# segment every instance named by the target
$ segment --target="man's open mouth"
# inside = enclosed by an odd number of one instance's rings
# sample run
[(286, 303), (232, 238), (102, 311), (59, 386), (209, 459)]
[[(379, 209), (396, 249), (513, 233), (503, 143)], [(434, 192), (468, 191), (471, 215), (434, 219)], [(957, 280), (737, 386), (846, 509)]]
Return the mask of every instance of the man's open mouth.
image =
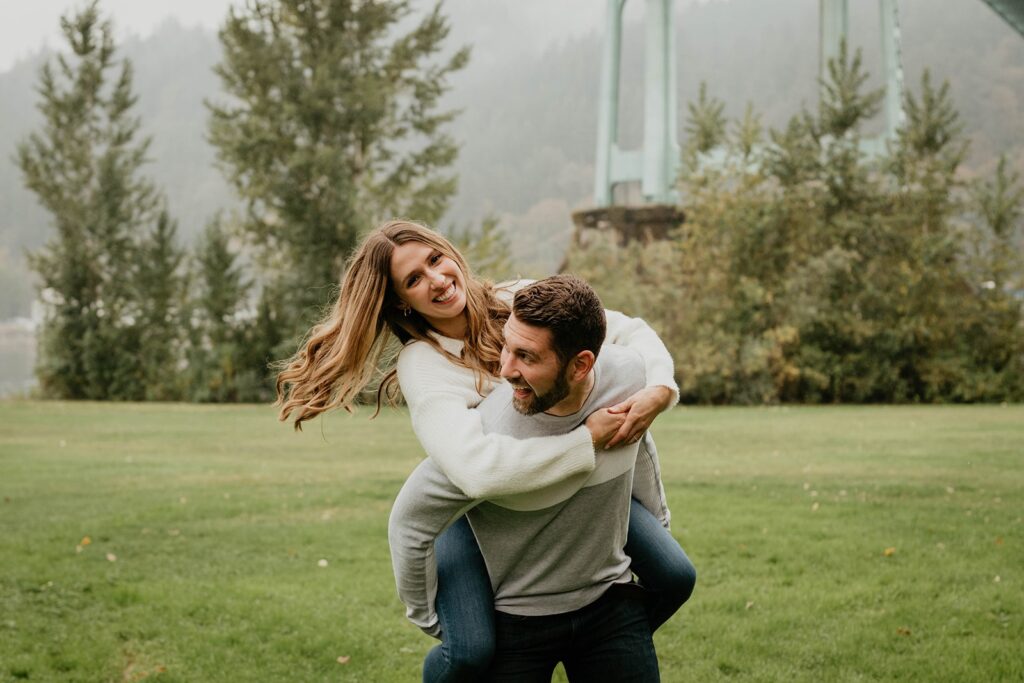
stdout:
[(519, 399), (525, 399), (529, 397), (533, 392), (529, 387), (522, 386), (512, 385), (514, 396)]

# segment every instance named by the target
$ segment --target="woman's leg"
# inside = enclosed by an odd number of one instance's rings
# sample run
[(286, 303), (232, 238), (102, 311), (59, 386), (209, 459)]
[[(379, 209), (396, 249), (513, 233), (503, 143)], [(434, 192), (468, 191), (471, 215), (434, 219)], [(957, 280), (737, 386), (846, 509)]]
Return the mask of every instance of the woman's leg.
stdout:
[(696, 581), (696, 571), (686, 554), (668, 530), (663, 527), (650, 511), (633, 498), (631, 503), (628, 538), (625, 550), (631, 559), (632, 569), (644, 587), (649, 591), (648, 612), (652, 632), (669, 619), (692, 594)]
[(442, 683), (478, 680), (486, 671), (494, 654), (495, 632), (493, 593), (486, 567), (474, 535), (466, 518), (462, 517), (437, 538), (434, 546), (438, 572), (438, 589), (435, 602), (442, 632), (442, 643), (431, 650), (425, 658), (423, 676), (424, 683)]

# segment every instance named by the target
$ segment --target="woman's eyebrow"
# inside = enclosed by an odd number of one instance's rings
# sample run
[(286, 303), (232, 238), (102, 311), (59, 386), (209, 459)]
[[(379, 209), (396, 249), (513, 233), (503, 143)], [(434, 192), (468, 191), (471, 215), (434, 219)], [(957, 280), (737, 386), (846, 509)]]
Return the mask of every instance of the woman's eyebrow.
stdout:
[[(413, 268), (413, 269), (403, 276), (402, 281), (404, 283), (408, 282), (409, 278), (413, 275), (420, 273), (422, 269), (419, 265)], [(423, 259), (423, 263), (428, 263), (435, 253), (438, 253), (437, 250), (433, 250)]]

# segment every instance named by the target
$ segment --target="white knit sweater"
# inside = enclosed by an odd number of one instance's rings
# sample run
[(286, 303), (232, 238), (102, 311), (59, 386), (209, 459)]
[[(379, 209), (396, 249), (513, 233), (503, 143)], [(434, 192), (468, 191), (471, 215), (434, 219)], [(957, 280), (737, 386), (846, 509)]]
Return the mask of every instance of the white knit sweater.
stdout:
[[(595, 455), (589, 430), (583, 425), (567, 434), (522, 440), (496, 433), (485, 434), (480, 416), (473, 408), (484, 398), (477, 390), (474, 371), (456, 365), (428, 343), (416, 340), (405, 346), (399, 356), (397, 366), (399, 384), (409, 408), (414, 431), (427, 454), (450, 480), (470, 498), (487, 499), (532, 491), (594, 469)], [(626, 346), (638, 352), (644, 361), (648, 386), (667, 386), (678, 396), (671, 357), (661, 340), (643, 320), (606, 310), (607, 324), (606, 342)], [(462, 354), (463, 341), (435, 335), (442, 348), (456, 356)], [(522, 281), (507, 289), (509, 297), (528, 281)], [(493, 379), (483, 390), (487, 394), (500, 379)]]

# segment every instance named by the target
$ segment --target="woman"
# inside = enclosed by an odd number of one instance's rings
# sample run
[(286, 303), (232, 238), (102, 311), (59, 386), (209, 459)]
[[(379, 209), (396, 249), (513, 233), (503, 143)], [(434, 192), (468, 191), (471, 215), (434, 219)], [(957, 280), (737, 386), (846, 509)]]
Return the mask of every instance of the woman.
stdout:
[[(377, 393), (378, 412), (384, 395), (394, 399), (398, 383), (410, 410), (413, 427), (426, 452), (456, 486), (475, 499), (533, 491), (594, 469), (594, 444), (611, 447), (626, 440), (639, 441), (657, 414), (677, 399), (669, 355), (646, 323), (608, 311), (608, 341), (627, 344), (642, 354), (649, 386), (610, 411), (618, 420), (594, 418), (566, 435), (524, 440), (483, 432), (479, 417), (471, 410), (492, 388), (500, 367), (502, 325), (508, 319), (510, 293), (474, 277), (461, 255), (443, 236), (415, 223), (395, 220), (370, 233), (351, 258), (332, 312), (312, 330), (305, 343), (277, 378), (281, 420), (294, 416), (296, 430), (305, 421), (338, 406), (350, 411), (358, 395), (372, 380), (392, 334), (404, 345), (396, 366), (385, 374)], [(418, 624), (429, 633), (442, 636), (442, 643), (429, 653), (424, 668), (425, 681), (473, 680), (485, 669), (493, 648), (493, 604), (487, 572), (467, 522), (461, 518), (437, 540), (438, 576), (437, 621)], [(695, 579), (692, 566), (670, 534), (646, 508), (633, 504), (627, 549), (643, 583), (666, 593), (661, 607), (651, 611), (652, 628), (659, 626), (689, 595)], [(659, 504), (654, 511), (668, 518), (657, 482)]]

